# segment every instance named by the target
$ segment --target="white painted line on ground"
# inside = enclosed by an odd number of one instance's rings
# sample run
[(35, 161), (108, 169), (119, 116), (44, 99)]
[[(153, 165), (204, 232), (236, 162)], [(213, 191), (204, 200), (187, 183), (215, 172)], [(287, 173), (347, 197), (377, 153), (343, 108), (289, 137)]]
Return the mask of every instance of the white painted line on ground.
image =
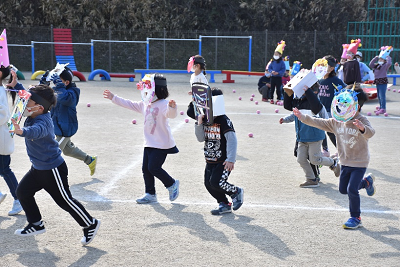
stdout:
[[(133, 159), (133, 160), (130, 165), (129, 165), (123, 169), (106, 182), (103, 187), (99, 190), (98, 194), (101, 196), (107, 196), (110, 191), (115, 188), (116, 188), (115, 184), (119, 182), (121, 179), (125, 178), (128, 173), (133, 169), (137, 167), (137, 165), (142, 163), (143, 155), (143, 153), (138, 153)], [(185, 123), (186, 122), (180, 122), (176, 127), (172, 128), (171, 129), (172, 134), (173, 133), (182, 127)]]
[[(277, 113), (270, 111), (272, 112), (262, 112), (259, 114), (258, 114), (255, 112), (248, 113), (244, 112), (228, 112), (225, 114), (230, 115), (248, 115), (263, 116), (267, 116), (265, 115), (272, 116), (279, 116), (291, 114), (288, 112), (290, 111), (284, 110), (285, 113)], [(364, 113), (363, 115), (369, 119), (400, 119), (400, 116), (393, 116), (391, 115), (387, 117), (383, 116), (375, 116), (377, 115), (366, 116)]]
[[(330, 207), (316, 207), (306, 206), (284, 205), (265, 204), (247, 203), (245, 202), (242, 207), (249, 208), (262, 208), (267, 209), (290, 210), (294, 210), (317, 211), (323, 211), (344, 212), (348, 212), (348, 208)], [(136, 203), (135, 199), (110, 199), (104, 202), (104, 199), (86, 197), (84, 198), (80, 198), (80, 200), (91, 202), (102, 202), (123, 203)], [(191, 206), (208, 206), (213, 207), (218, 205), (214, 203), (198, 202), (182, 202), (178, 201), (174, 202), (164, 201), (159, 201), (158, 204), (177, 204)], [(364, 213), (389, 214), (400, 214), (400, 210), (376, 210), (362, 209), (361, 212)], [(136, 205), (141, 205), (140, 203)]]

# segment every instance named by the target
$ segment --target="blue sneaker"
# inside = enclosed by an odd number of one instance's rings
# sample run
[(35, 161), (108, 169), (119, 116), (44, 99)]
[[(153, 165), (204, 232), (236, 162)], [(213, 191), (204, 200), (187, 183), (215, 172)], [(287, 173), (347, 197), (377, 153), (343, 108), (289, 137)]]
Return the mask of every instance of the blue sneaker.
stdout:
[(238, 187), (237, 188), (237, 192), (231, 196), (232, 200), (233, 208), (233, 210), (237, 210), (242, 206), (243, 202), (243, 198), (244, 190), (242, 188)]
[(367, 182), (367, 186), (365, 188), (368, 195), (368, 196), (372, 196), (374, 195), (376, 191), (376, 186), (375, 188), (374, 182), (375, 178), (373, 174), (369, 173), (366, 177), (362, 178)]
[(175, 180), (175, 183), (171, 186), (167, 188), (169, 192), (169, 197), (170, 201), (173, 201), (177, 199), (179, 195), (179, 180)]
[(231, 203), (227, 204), (222, 202), (220, 204), (219, 202), (219, 207), (213, 210), (211, 210), (211, 214), (214, 215), (220, 215), (226, 213), (231, 213), (232, 211), (232, 207)]
[(344, 223), (343, 226), (344, 229), (355, 229), (361, 227), (362, 227), (361, 217), (355, 218), (357, 217), (350, 217), (347, 222)]

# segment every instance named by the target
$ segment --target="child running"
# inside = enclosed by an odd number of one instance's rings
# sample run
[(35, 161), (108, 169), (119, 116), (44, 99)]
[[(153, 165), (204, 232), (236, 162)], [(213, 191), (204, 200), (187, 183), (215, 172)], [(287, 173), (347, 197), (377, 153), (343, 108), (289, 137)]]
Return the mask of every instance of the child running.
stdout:
[[(195, 127), (195, 132), (198, 142), (204, 142), (204, 153), (206, 161), (206, 165), (204, 177), (204, 184), (209, 193), (216, 199), (219, 204), (218, 208), (211, 210), (211, 214), (215, 215), (219, 215), (232, 212), (232, 204), (227, 200), (226, 194), (231, 197), (233, 204), (233, 210), (237, 210), (243, 205), (243, 196), (244, 190), (227, 182), (229, 176), (233, 170), (236, 159), (237, 143), (236, 134), (231, 120), (222, 111), (221, 114), (214, 114), (213, 125), (205, 125), (203, 122), (204, 115), (199, 115)], [(214, 99), (218, 97), (222, 100), (222, 91), (216, 88), (212, 88), (212, 95)], [(222, 105), (221, 110), (223, 107), (223, 101), (218, 101)], [(217, 101), (213, 101), (214, 106)], [(214, 111), (217, 109), (213, 106)]]
[[(12, 209), (8, 213), (9, 216), (15, 215), (19, 213), (23, 210), (21, 205), (16, 194), (16, 189), (18, 185), (18, 182), (13, 172), (10, 167), (11, 159), (11, 155), (14, 150), (14, 140), (11, 136), (9, 132), (9, 128), (7, 123), (11, 115), (8, 104), (8, 100), (5, 88), (2, 86), (0, 86), (0, 140), (1, 138), (0, 147), (0, 174), (4, 179), (7, 185), (14, 200)], [(10, 67), (0, 66), (0, 82), (8, 77), (10, 73)], [(13, 88), (16, 82), (17, 74), (13, 71), (11, 71), (12, 75), (9, 84), (5, 85), (8, 87)], [(7, 195), (0, 192), (0, 203), (2, 203)], [(12, 103), (14, 104), (16, 93), (15, 91), (10, 91), (12, 98)]]
[(103, 91), (104, 98), (111, 100), (115, 104), (132, 110), (144, 115), (144, 137), (145, 139), (144, 148), (142, 169), (145, 186), (145, 193), (143, 197), (136, 199), (137, 204), (144, 204), (157, 202), (154, 177), (157, 177), (169, 191), (169, 197), (170, 201), (176, 200), (179, 195), (179, 181), (172, 178), (162, 167), (168, 154), (174, 154), (179, 152), (174, 141), (169, 124), (169, 118), (175, 118), (177, 115), (177, 106), (175, 100), (165, 100), (169, 95), (166, 78), (160, 74), (153, 74), (151, 75), (146, 75), (138, 85), (138, 89), (142, 90), (142, 95), (143, 101), (136, 102), (119, 97), (108, 90)]
[(45, 85), (38, 85), (28, 90), (31, 95), (24, 114), (27, 118), (22, 129), (13, 119), (12, 121), (15, 127), (14, 134), (25, 138), (27, 153), (32, 163), (32, 167), (21, 180), (17, 188), (16, 193), (26, 214), (28, 224), (25, 228), (16, 230), (15, 234), (21, 236), (30, 236), (44, 233), (46, 230), (38, 207), (34, 197), (37, 192), (43, 189), (48, 192), (57, 204), (71, 215), (83, 229), (84, 235), (81, 240), (81, 245), (87, 245), (92, 242), (100, 226), (100, 221), (92, 217), (78, 200), (74, 199), (71, 194), (68, 183), (68, 169), (64, 160), (61, 155), (61, 151), (54, 136), (54, 126), (49, 112), (56, 104), (56, 96), (53, 89)]
[(386, 113), (386, 95), (388, 80), (387, 76), (387, 72), (392, 64), (392, 60), (389, 54), (392, 50), (392, 47), (381, 47), (383, 48), (380, 55), (376, 56), (370, 61), (369, 66), (373, 69), (375, 77), (374, 83), (376, 84), (378, 98), (379, 100), (379, 110), (375, 111), (376, 115), (382, 114)]
[[(355, 229), (362, 226), (361, 217), (359, 189), (365, 188), (369, 197), (375, 194), (374, 176), (370, 174), (364, 177), (370, 158), (368, 146), (368, 141), (375, 133), (375, 131), (366, 117), (360, 114), (361, 108), (368, 98), (360, 87), (357, 85), (354, 91), (341, 91), (342, 96), (339, 104), (335, 107), (343, 114), (349, 115), (348, 121), (344, 122), (336, 120), (332, 118), (328, 119), (314, 118), (308, 115), (303, 114), (299, 109), (295, 108), (293, 110), (294, 115), (302, 122), (306, 124), (322, 130), (334, 133), (336, 136), (338, 153), (341, 164), (341, 168), (339, 184), (339, 191), (343, 194), (348, 194), (349, 202), (350, 218), (343, 224), (343, 228), (348, 229)], [(348, 110), (344, 107), (351, 102), (355, 105), (348, 105)], [(349, 102), (351, 94), (354, 101)], [(351, 85), (346, 88), (351, 88)]]
[[(329, 166), (332, 171), (334, 171), (336, 177), (338, 177), (340, 172), (340, 166), (337, 159), (333, 159), (329, 157), (323, 157), (321, 151), (322, 140), (324, 139), (325, 135), (324, 131), (315, 128), (305, 124), (304, 124), (292, 114), (279, 120), (279, 124), (295, 121), (296, 135), (296, 142), (298, 143), (297, 154), (297, 161), (305, 173), (305, 182), (301, 183), (299, 187), (308, 188), (319, 187), (319, 181), (318, 170), (316, 166), (320, 165)], [(296, 97), (293, 93), (290, 95), (286, 93), (284, 95), (284, 108), (290, 111), (294, 110), (296, 108), (311, 116), (318, 116), (321, 118), (328, 118), (326, 110), (319, 100), (317, 96), (319, 85), (317, 82), (310, 88), (304, 87), (305, 92), (301, 97)]]
[[(73, 78), (73, 73), (69, 68), (65, 67), (65, 70), (60, 75), (54, 74), (51, 79), (55, 85), (53, 89), (57, 92), (57, 105), (53, 108), (51, 115), (54, 125), (54, 130), (56, 135), (56, 139), (64, 155), (72, 157), (82, 161), (87, 164), (90, 170), (90, 176), (94, 175), (97, 162), (97, 156), (90, 156), (76, 146), (71, 140), (72, 136), (77, 133), (78, 127), (77, 111), (76, 108), (78, 104), (80, 95), (80, 90), (72, 80)], [(42, 84), (47, 76), (45, 73), (41, 80)]]

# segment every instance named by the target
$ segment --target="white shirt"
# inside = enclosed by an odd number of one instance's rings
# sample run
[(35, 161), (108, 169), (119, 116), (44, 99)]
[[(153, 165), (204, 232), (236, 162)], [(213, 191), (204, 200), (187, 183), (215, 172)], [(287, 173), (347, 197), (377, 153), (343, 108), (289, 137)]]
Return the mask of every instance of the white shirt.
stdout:
[(192, 74), (190, 80), (190, 84), (192, 87), (193, 83), (200, 83), (207, 84), (208, 86), (208, 82), (207, 79), (203, 73), (202, 71), (199, 75), (195, 75), (195, 73)]
[(14, 141), (9, 132), (9, 129), (7, 123), (11, 116), (11, 114), (8, 105), (8, 101), (6, 91), (4, 87), (0, 85), (0, 155), (9, 155), (13, 153), (14, 149)]

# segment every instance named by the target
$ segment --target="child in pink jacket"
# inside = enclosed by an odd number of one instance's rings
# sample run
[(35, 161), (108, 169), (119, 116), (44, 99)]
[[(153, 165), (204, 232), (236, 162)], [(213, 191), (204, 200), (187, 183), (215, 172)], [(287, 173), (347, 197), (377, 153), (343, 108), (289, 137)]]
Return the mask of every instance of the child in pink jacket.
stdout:
[(175, 118), (177, 115), (177, 106), (174, 100), (167, 101), (166, 99), (169, 95), (168, 91), (166, 78), (159, 74), (153, 75), (155, 85), (154, 92), (154, 98), (150, 99), (148, 104), (146, 101), (133, 101), (119, 97), (106, 89), (103, 94), (105, 98), (112, 100), (113, 103), (140, 113), (144, 115), (144, 135), (145, 139), (142, 169), (145, 186), (145, 195), (141, 198), (137, 198), (136, 203), (143, 204), (157, 202), (154, 177), (157, 177), (169, 191), (169, 197), (170, 201), (174, 201), (179, 196), (179, 181), (172, 178), (162, 167), (167, 155), (180, 152), (177, 148), (168, 123), (169, 118)]

